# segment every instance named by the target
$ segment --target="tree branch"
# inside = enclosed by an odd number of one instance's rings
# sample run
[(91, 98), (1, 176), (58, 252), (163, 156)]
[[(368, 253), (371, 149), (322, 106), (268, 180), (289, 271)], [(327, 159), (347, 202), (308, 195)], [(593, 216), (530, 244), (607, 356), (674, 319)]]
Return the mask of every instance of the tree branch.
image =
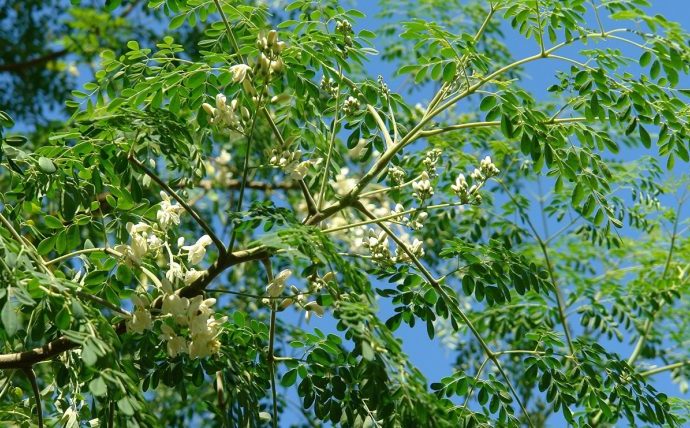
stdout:
[(170, 196), (174, 199), (184, 208), (209, 236), (217, 247), (221, 257), (227, 253), (227, 250), (221, 240), (217, 236), (213, 230), (186, 201), (182, 198), (166, 183), (156, 174), (138, 160), (132, 156), (128, 156), (128, 160), (133, 164), (139, 168), (154, 181)]
[(38, 427), (43, 428), (43, 417), (41, 401), (40, 395), (40, 391), (38, 387), (36, 376), (31, 366), (22, 368), (23, 371), (28, 378), (31, 384), (34, 395), (35, 400), (36, 410), (38, 421)]
[(28, 69), (39, 66), (62, 57), (70, 52), (66, 49), (62, 49), (57, 51), (52, 52), (30, 59), (14, 63), (0, 65), (0, 72), (22, 73)]

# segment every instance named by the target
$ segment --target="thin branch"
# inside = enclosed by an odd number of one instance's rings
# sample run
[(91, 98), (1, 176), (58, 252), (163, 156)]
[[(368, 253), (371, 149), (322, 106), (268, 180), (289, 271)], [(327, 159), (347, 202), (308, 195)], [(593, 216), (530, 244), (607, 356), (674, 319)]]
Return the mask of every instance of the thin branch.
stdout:
[(687, 360), (679, 362), (651, 369), (640, 373), (641, 377), (648, 377), (659, 373), (676, 369), (686, 366), (690, 365), (690, 360)]
[(554, 268), (551, 262), (545, 241), (541, 238), (536, 229), (529, 216), (517, 202), (505, 184), (501, 180), (496, 180), (521, 214), (522, 219), (526, 222), (539, 246), (544, 257), (549, 277), (554, 288), (557, 304), (557, 308), (560, 320), (563, 327), (569, 349), (572, 355), (575, 355), (575, 348), (572, 340), (572, 336), (570, 330), (565, 313), (566, 313), (564, 299), (562, 292), (556, 281)]
[(162, 188), (168, 195), (174, 199), (181, 205), (209, 236), (216, 246), (221, 256), (225, 254), (227, 250), (221, 240), (217, 236), (213, 230), (186, 201), (182, 198), (166, 183), (155, 173), (138, 160), (132, 156), (129, 156), (128, 160), (133, 164), (139, 168)]
[[(271, 301), (271, 312), (269, 328), (269, 345), (267, 357), (271, 379), (271, 388), (273, 409), (272, 420), (273, 428), (277, 428), (278, 409), (277, 406), (277, 397), (274, 348), (275, 338), (277, 303), (276, 301)], [(265, 267), (267, 275), (268, 283), (271, 283), (274, 279), (271, 266), (270, 259), (264, 258), (262, 261)]]
[(87, 254), (97, 252), (114, 255), (120, 257), (121, 257), (121, 254), (109, 248), (102, 247), (104, 248), (88, 248), (80, 250), (75, 251), (45, 262), (45, 265), (49, 265), (61, 262), (69, 259), (83, 254)]
[[(423, 265), (405, 243), (386, 226), (379, 222), (378, 225), (407, 255), (433, 288), (437, 291), (442, 299), (447, 302), (447, 306), (459, 316), (480, 344), (486, 355), (494, 364), (504, 379), (516, 401), (518, 403), (526, 417), (530, 427), (534, 427), (527, 410), (514, 387), (507, 374), (504, 370), (497, 357), (491, 350), (469, 318), (457, 305), (453, 305), (449, 295), (445, 291), (440, 284)], [(367, 216), (372, 219), (376, 217), (365, 208), (361, 202), (357, 201), (353, 206)]]
[(602, 23), (598, 9), (593, 0), (590, 2), (593, 8), (595, 15), (601, 34), (604, 35), (605, 33), (604, 27)]
[[(317, 211), (322, 209), (325, 195), (326, 185), (329, 177), (330, 165), (331, 159), (336, 137), (337, 129), (339, 108), (341, 92), (340, 86), (338, 84), (335, 100), (335, 106), (334, 115), (328, 149), (321, 183), (317, 200)], [(342, 70), (339, 66), (339, 75), (342, 80)]]
[(32, 367), (28, 365), (28, 367), (21, 368), (29, 380), (31, 384), (34, 395), (39, 428), (43, 428), (43, 417), (41, 401), (40, 394), (35, 373)]
[[(652, 313), (643, 326), (643, 330), (630, 356), (627, 361), (628, 365), (633, 365), (641, 353), (652, 328), (656, 315), (664, 304), (662, 299), (657, 310)], [(678, 229), (680, 214), (684, 201), (684, 197), (679, 201), (677, 209), (672, 232), (670, 246), (660, 281), (663, 281), (668, 273), (673, 255), (675, 244), (678, 234)]]
[[(419, 133), (419, 137), (426, 137), (448, 132), (471, 128), (478, 128), (500, 126), (501, 122), (499, 121), (487, 121), (485, 122), (475, 122), (453, 125), (421, 131)], [(585, 117), (576, 117), (574, 118), (558, 118), (543, 122), (544, 125), (562, 124), (583, 122), (587, 120)]]

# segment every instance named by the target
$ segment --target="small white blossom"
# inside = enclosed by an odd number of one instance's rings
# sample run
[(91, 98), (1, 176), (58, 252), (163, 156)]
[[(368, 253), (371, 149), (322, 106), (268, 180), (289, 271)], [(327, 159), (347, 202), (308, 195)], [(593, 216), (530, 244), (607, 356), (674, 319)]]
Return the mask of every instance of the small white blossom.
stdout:
[(181, 249), (188, 252), (188, 263), (191, 265), (195, 265), (202, 261), (206, 253), (206, 247), (212, 243), (211, 239), (208, 235), (204, 235), (198, 239), (196, 243), (190, 246), (183, 246)]
[(230, 67), (230, 71), (233, 76), (233, 82), (240, 83), (244, 81), (247, 76), (247, 74), (251, 71), (251, 67), (245, 64), (237, 64)]
[(162, 334), (158, 337), (162, 340), (166, 341), (166, 349), (169, 356), (173, 358), (182, 353), (188, 353), (188, 346), (184, 338), (176, 334), (176, 333), (171, 327), (164, 323), (161, 327)]
[(190, 285), (191, 284), (201, 277), (207, 272), (203, 270), (189, 269), (185, 274), (183, 280), (184, 284), (186, 285)]
[(232, 158), (229, 152), (224, 149), (222, 149), (218, 157), (216, 157), (216, 161), (218, 164), (225, 165), (229, 164)]
[(188, 321), (187, 313), (189, 306), (189, 300), (176, 294), (173, 294), (164, 296), (161, 311), (162, 315), (172, 315), (173, 319), (180, 325), (187, 325)]
[(152, 317), (150, 312), (146, 309), (141, 307), (137, 307), (131, 315), (130, 319), (127, 320), (126, 324), (128, 331), (141, 334), (146, 330), (151, 329), (152, 325)]
[(160, 194), (162, 200), (158, 211), (157, 212), (157, 220), (162, 230), (168, 230), (171, 226), (180, 224), (180, 214), (185, 211), (183, 206), (173, 203), (167, 193), (161, 191)]
[(354, 178), (348, 178), (349, 168), (341, 168), (340, 172), (336, 175), (335, 180), (330, 182), (333, 188), (338, 195), (345, 195), (357, 184), (357, 180)]
[(412, 187), (415, 192), (414, 194), (419, 200), (423, 201), (429, 198), (434, 195), (434, 190), (431, 184), (429, 175), (425, 170), (420, 176), (420, 178), (412, 184)]
[(316, 302), (312, 300), (312, 302), (307, 303), (304, 307), (306, 311), (305, 316), (305, 320), (309, 321), (311, 317), (311, 313), (313, 313), (319, 317), (322, 318), (325, 312), (324, 308)]
[(267, 285), (266, 289), (267, 295), (274, 298), (281, 295), (285, 287), (285, 283), (292, 273), (288, 268), (282, 271)]
[(174, 283), (176, 279), (181, 279), (183, 276), (182, 268), (180, 264), (173, 261), (172, 260), (169, 264), (169, 268), (165, 275), (167, 280), (171, 283)]

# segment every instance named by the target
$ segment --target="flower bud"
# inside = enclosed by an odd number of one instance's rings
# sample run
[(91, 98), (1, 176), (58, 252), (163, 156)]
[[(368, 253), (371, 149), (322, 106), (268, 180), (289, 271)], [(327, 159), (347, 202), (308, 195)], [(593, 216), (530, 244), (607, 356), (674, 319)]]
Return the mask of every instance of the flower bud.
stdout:
[(268, 34), (267, 41), (267, 46), (271, 47), (272, 46), (276, 43), (277, 39), (277, 31), (275, 30), (270, 30)]
[(208, 103), (204, 103), (203, 102), (202, 107), (204, 110), (208, 115), (213, 117), (216, 109)]

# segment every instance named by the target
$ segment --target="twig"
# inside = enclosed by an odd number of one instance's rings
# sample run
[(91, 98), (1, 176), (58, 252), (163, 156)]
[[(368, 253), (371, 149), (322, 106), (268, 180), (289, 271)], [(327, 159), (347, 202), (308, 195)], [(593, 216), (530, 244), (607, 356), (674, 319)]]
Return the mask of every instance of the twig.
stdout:
[[(278, 415), (277, 402), (277, 396), (274, 351), (276, 320), (276, 301), (271, 301), (271, 312), (269, 330), (269, 345), (267, 358), (269, 366), (269, 370), (271, 378), (271, 388), (273, 409), (272, 422), (273, 428), (277, 428), (277, 419)], [(264, 258), (262, 261), (265, 267), (267, 274), (267, 278), (269, 283), (274, 280), (271, 266), (270, 259)]]
[(35, 373), (32, 366), (22, 367), (22, 370), (30, 381), (34, 395), (39, 428), (43, 428), (43, 418), (41, 401), (40, 394)]
[(162, 188), (167, 194), (178, 202), (191, 216), (209, 236), (216, 246), (221, 256), (223, 256), (227, 251), (223, 243), (217, 236), (211, 227), (199, 216), (197, 212), (166, 183), (155, 173), (138, 160), (132, 156), (128, 156), (128, 160), (133, 164), (139, 168)]

